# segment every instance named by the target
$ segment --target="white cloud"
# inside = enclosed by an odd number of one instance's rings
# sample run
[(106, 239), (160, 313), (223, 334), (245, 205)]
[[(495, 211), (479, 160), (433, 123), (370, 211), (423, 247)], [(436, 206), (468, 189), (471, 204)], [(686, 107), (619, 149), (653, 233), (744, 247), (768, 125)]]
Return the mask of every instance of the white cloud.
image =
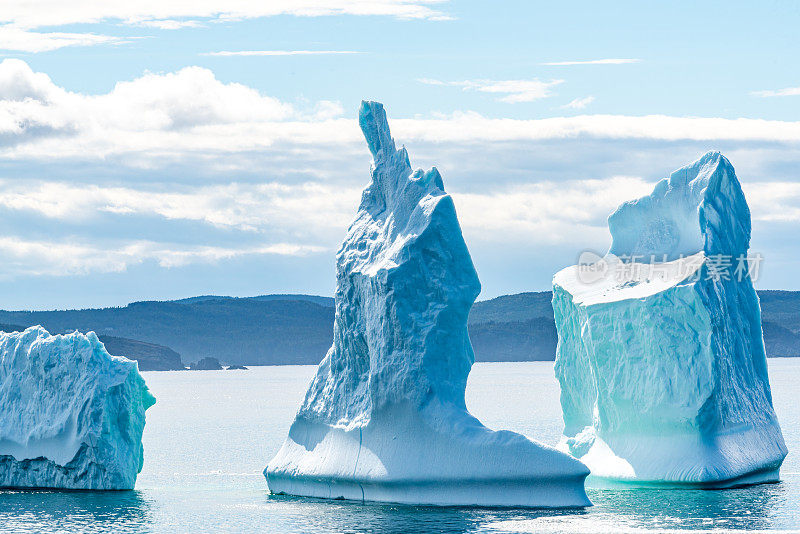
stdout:
[[(12, 236), (0, 237), (0, 249), (7, 266), (0, 266), (0, 279), (23, 273), (41, 275), (71, 275), (98, 272), (120, 272), (135, 264), (153, 260), (164, 268), (225, 260), (241, 256), (261, 254), (298, 255), (334, 250), (355, 212), (362, 185), (337, 187), (320, 184), (230, 184), (223, 186), (200, 187), (178, 192), (46, 182), (21, 186), (7, 180), (0, 182), (0, 207), (19, 212), (32, 212), (43, 218), (70, 224), (82, 223), (91, 230), (106, 213), (119, 218), (139, 215), (156, 215), (167, 221), (201, 221), (215, 226), (279, 238), (276, 243), (241, 244), (237, 246), (200, 246), (140, 239), (104, 247), (107, 238), (80, 240), (67, 236), (64, 241), (39, 241)], [(454, 192), (453, 196), (465, 234), (475, 242), (524, 242), (531, 246), (581, 242), (589, 244), (606, 241), (605, 217), (623, 200), (649, 192), (653, 184), (637, 177), (613, 177), (607, 180), (596, 179), (509, 185), (484, 192)]]
[[(106, 94), (90, 95), (67, 91), (17, 59), (0, 63), (0, 212), (4, 222), (0, 278), (40, 273), (114, 272), (144, 261), (166, 266), (231, 259), (250, 254), (309, 253), (312, 257), (281, 264), (327, 269), (368, 180), (369, 156), (355, 118), (344, 118), (341, 105), (334, 102), (284, 102), (240, 84), (220, 82), (209, 70), (191, 66), (174, 73), (152, 73), (118, 84)], [(398, 144), (408, 144), (414, 166), (438, 165), (454, 198), (476, 264), (495, 265), (480, 274), (491, 295), (515, 276), (510, 267), (497, 268), (497, 258), (516, 254), (545, 276), (560, 265), (573, 261), (575, 249), (604, 247), (608, 239), (605, 218), (620, 201), (649, 192), (656, 180), (712, 148), (723, 149), (736, 166), (751, 203), (756, 236), (781, 236), (774, 228), (800, 220), (800, 192), (794, 182), (800, 150), (800, 122), (691, 117), (594, 115), (529, 120), (487, 117), (469, 112), (403, 119), (394, 117), (388, 108), (393, 133)], [(754, 243), (765, 255), (776, 250)]]
[(794, 182), (767, 182), (765, 183), (752, 184), (744, 183), (743, 187), (750, 207), (753, 219), (760, 222), (781, 222), (800, 223), (800, 183)]
[(360, 52), (354, 51), (317, 50), (251, 50), (247, 51), (223, 51), (202, 53), (201, 55), (208, 56), (230, 57), (231, 56), (289, 56), (312, 55), (343, 55), (360, 54)]
[(272, 0), (257, 2), (250, 0), (205, 0), (183, 1), (139, 0), (81, 0), (77, 2), (65, 2), (61, 0), (38, 0), (34, 2), (5, 2), (0, 9), (0, 49), (27, 52), (44, 52), (70, 46), (82, 46), (125, 43), (125, 38), (93, 33), (57, 32), (44, 32), (32, 31), (38, 28), (82, 24), (95, 24), (109, 22), (168, 30), (202, 26), (208, 23), (284, 15), (308, 17), (343, 15), (367, 15), (392, 17), (401, 19), (450, 20), (450, 16), (434, 7), (448, 0)]
[(231, 248), (206, 246), (183, 249), (170, 247), (166, 248), (161, 244), (144, 243), (140, 245), (143, 250), (137, 251), (136, 259), (140, 262), (150, 259), (156, 260), (162, 267), (173, 268), (199, 262), (216, 262), (243, 256), (261, 255), (301, 256), (325, 251), (324, 247), (284, 243), (270, 244), (254, 247)]
[[(106, 247), (97, 239), (81, 242), (32, 241), (15, 237), (0, 238), (0, 253), (13, 260), (5, 271), (0, 265), (0, 279), (27, 268), (37, 274), (64, 275), (123, 271), (131, 265), (149, 261), (168, 267), (224, 260), (244, 255), (265, 254), (297, 255), (334, 250), (355, 212), (362, 185), (344, 187), (319, 184), (230, 184), (223, 186), (200, 187), (178, 192), (47, 182), (22, 187), (8, 180), (0, 182), (0, 207), (19, 212), (32, 212), (43, 218), (70, 224), (81, 223), (90, 229), (106, 214), (122, 218), (137, 215), (156, 215), (166, 222), (176, 220), (201, 221), (215, 226), (284, 239), (276, 243), (233, 246), (198, 246), (142, 240)], [(613, 177), (607, 180), (596, 179), (509, 185), (485, 192), (453, 192), (464, 233), (475, 242), (490, 241), (544, 246), (574, 242), (593, 243), (606, 241), (605, 217), (623, 200), (651, 191), (653, 184), (637, 177)], [(294, 243), (282, 238), (294, 233)]]
[(164, 30), (175, 30), (185, 28), (196, 28), (206, 26), (203, 22), (197, 20), (187, 19), (180, 20), (178, 19), (161, 19), (157, 20), (142, 20), (131, 23), (131, 25), (145, 27), (149, 27)]
[(120, 44), (126, 42), (123, 38), (92, 33), (50, 32), (36, 32), (10, 25), (0, 25), (0, 50), (31, 52), (44, 52), (72, 46), (89, 46), (103, 44)]
[(427, 85), (442, 86), (452, 85), (456, 85), (460, 82), (445, 82), (440, 80), (429, 78), (420, 78), (416, 81)]
[[(115, 164), (141, 168), (160, 168), (171, 162), (193, 161), (214, 168), (244, 169), (252, 166), (252, 154), (272, 154), (285, 163), (293, 158), (307, 162), (317, 161), (317, 154), (340, 155), (363, 151), (362, 138), (355, 120), (342, 118), (344, 111), (339, 103), (324, 101), (301, 104), (286, 103), (238, 83), (222, 83), (207, 69), (191, 66), (172, 73), (147, 73), (132, 81), (119, 82), (109, 93), (92, 95), (70, 92), (52, 82), (46, 74), (33, 72), (23, 60), (7, 59), (0, 64), (0, 158), (4, 161), (54, 161), (59, 159), (97, 161), (118, 158)], [(753, 119), (733, 119), (665, 116), (585, 115), (539, 119), (490, 118), (473, 112), (460, 112), (431, 118), (391, 119), (395, 137), (411, 143), (487, 143), (505, 141), (525, 142), (584, 138), (620, 140), (779, 142), (792, 143), (800, 142), (800, 122)], [(540, 86), (520, 88), (501, 84), (480, 86), (480, 91), (521, 91), (505, 95), (521, 101), (547, 91)], [(297, 165), (315, 174), (335, 171), (330, 165)]]
[(97, 273), (123, 272), (131, 266), (152, 261), (165, 268), (175, 268), (198, 262), (211, 263), (243, 256), (269, 255), (299, 256), (321, 252), (323, 248), (284, 243), (270, 244), (252, 247), (234, 248), (203, 246), (190, 247), (147, 241), (133, 241), (113, 247), (100, 246), (96, 244), (77, 241), (46, 241), (26, 240), (15, 237), (2, 236), (0, 240), (0, 253), (5, 258), (0, 268), (0, 279), (9, 279), (18, 276), (70, 276)]
[(64, 2), (60, 0), (38, 0), (34, 2), (7, 2), (0, 13), (0, 22), (13, 23), (20, 27), (28, 28), (114, 21), (133, 24), (168, 22), (185, 19), (231, 20), (286, 15), (313, 17), (337, 15), (376, 15), (415, 19), (438, 19), (447, 18), (447, 14), (432, 7), (441, 4), (444, 0), (273, 0), (258, 2), (250, 0), (203, 0), (181, 1), (146, 0), (133, 1), (125, 0), (82, 0), (78, 2)]
[(651, 192), (654, 185), (638, 177), (617, 176), (601, 180), (597, 179), (575, 180), (564, 182), (545, 181), (533, 184), (520, 184), (505, 186), (486, 193), (465, 193), (453, 195), (465, 233), (478, 239), (505, 242), (527, 242), (529, 246), (538, 245), (543, 246), (566, 243), (582, 243), (586, 246), (606, 242), (608, 234), (606, 217), (622, 202)]
[(607, 59), (586, 60), (578, 61), (562, 61), (541, 63), (540, 65), (547, 66), (564, 66), (587, 65), (610, 65), (629, 64), (638, 63), (642, 61), (641, 59), (629, 58), (625, 59), (621, 58), (618, 59), (614, 58), (609, 58)]
[[(18, 276), (66, 276), (126, 271), (130, 266), (152, 261), (165, 268), (175, 268), (198, 263), (213, 263), (246, 256), (268, 255), (299, 256), (324, 252), (331, 255), (356, 209), (360, 186), (344, 188), (312, 184), (289, 186), (282, 184), (247, 185), (234, 183), (224, 187), (202, 187), (179, 193), (165, 193), (127, 188), (106, 188), (47, 182), (26, 192), (7, 181), (0, 184), (0, 206), (21, 211), (33, 211), (44, 217), (71, 223), (86, 217), (87, 228), (94, 225), (93, 219), (107, 212), (120, 217), (154, 213), (168, 220), (200, 220), (220, 227), (232, 227), (245, 232), (259, 229), (264, 225), (301, 230), (295, 242), (284, 240), (266, 243), (200, 246), (140, 239), (125, 240), (93, 237), (40, 240), (9, 236), (0, 237), (0, 252), (5, 260), (0, 268), (0, 280)], [(488, 191), (452, 192), (466, 238), (472, 248), (479, 251), (484, 243), (540, 248), (603, 249), (610, 241), (605, 219), (621, 202), (649, 193), (655, 182), (632, 176), (613, 176), (608, 178), (499, 185)], [(761, 225), (776, 222), (796, 222), (800, 220), (800, 185), (791, 181), (745, 184), (755, 223)]]
[(561, 84), (563, 80), (542, 81), (537, 79), (527, 80), (483, 80), (485, 79), (447, 82), (428, 78), (420, 78), (418, 82), (430, 85), (462, 87), (464, 91), (471, 90), (488, 93), (505, 95), (497, 99), (500, 101), (510, 103), (529, 102), (551, 96), (550, 90), (555, 86)]
[(262, 95), (254, 89), (237, 83), (223, 83), (217, 80), (211, 71), (197, 67), (188, 67), (174, 73), (162, 74), (147, 73), (136, 80), (117, 83), (110, 93), (99, 95), (83, 95), (69, 92), (53, 83), (47, 75), (33, 72), (25, 62), (17, 59), (6, 59), (0, 65), (0, 132), (20, 133), (27, 128), (38, 126), (87, 132), (94, 131), (104, 137), (113, 132), (146, 132), (156, 130), (167, 131), (216, 124), (257, 122), (282, 120), (299, 115), (293, 107), (274, 98)]
[[(355, 212), (362, 185), (346, 187), (312, 183), (292, 185), (274, 183), (260, 184), (231, 184), (190, 188), (183, 191), (167, 191), (49, 182), (20, 186), (7, 179), (0, 182), (0, 207), (21, 212), (33, 212), (46, 219), (72, 223), (81, 222), (90, 227), (107, 213), (123, 218), (138, 215), (162, 217), (165, 221), (200, 221), (217, 227), (270, 236), (292, 227), (296, 243), (281, 242), (259, 245), (193, 247), (140, 241), (102, 253), (98, 246), (50, 243), (39, 245), (11, 238), (1, 250), (18, 250), (11, 255), (19, 259), (29, 253), (39, 259), (38, 251), (44, 247), (68, 247), (73, 259), (69, 264), (56, 263), (68, 274), (86, 271), (123, 269), (133, 261), (134, 252), (142, 255), (142, 262), (152, 258), (164, 267), (228, 259), (240, 254), (278, 254), (293, 255), (334, 249)], [(608, 241), (606, 218), (621, 202), (650, 193), (655, 182), (632, 176), (613, 176), (608, 178), (501, 184), (489, 191), (452, 191), (464, 232), (472, 242), (489, 242), (525, 243), (544, 247), (571, 243), (602, 248)], [(789, 182), (744, 183), (754, 222), (800, 222), (800, 184)], [(50, 266), (48, 271), (51, 275), (57, 267)]]
[(800, 121), (777, 121), (757, 119), (734, 119), (691, 117), (679, 117), (660, 115), (632, 116), (624, 115), (585, 115), (527, 120), (523, 119), (489, 118), (473, 112), (458, 112), (448, 116), (434, 119), (402, 119), (393, 121), (395, 128), (405, 139), (445, 140), (459, 142), (522, 140), (566, 139), (584, 136), (597, 138), (620, 139), (681, 140), (725, 140), (795, 142), (800, 141)]
[(778, 90), (771, 90), (755, 91), (751, 93), (751, 95), (760, 97), (765, 98), (770, 97), (793, 96), (800, 96), (800, 87), (792, 87)]
[(63, 221), (89, 223), (106, 213), (123, 216), (134, 215), (158, 216), (168, 220), (200, 221), (222, 228), (233, 228), (248, 232), (262, 232), (271, 228), (296, 225), (306, 228), (345, 227), (356, 208), (360, 192), (358, 187), (347, 188), (315, 183), (305, 183), (290, 185), (272, 182), (256, 184), (232, 183), (221, 185), (195, 187), (172, 190), (101, 186), (93, 184), (76, 184), (52, 181), (16, 183), (12, 180), (0, 180), (0, 207), (23, 212), (32, 212), (43, 218)]
[(573, 99), (573, 100), (561, 107), (563, 108), (568, 109), (582, 109), (586, 107), (593, 102), (594, 102), (595, 98), (594, 96), (588, 96), (586, 97)]

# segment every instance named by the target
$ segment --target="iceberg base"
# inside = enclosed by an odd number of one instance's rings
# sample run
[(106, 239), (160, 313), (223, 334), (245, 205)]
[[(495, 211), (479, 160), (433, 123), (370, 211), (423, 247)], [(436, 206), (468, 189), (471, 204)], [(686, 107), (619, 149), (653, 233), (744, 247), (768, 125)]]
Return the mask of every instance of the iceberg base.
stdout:
[(708, 435), (693, 433), (671, 436), (596, 436), (593, 428), (589, 427), (572, 438), (562, 438), (558, 448), (574, 455), (590, 468), (591, 474), (587, 479), (587, 485), (597, 488), (649, 487), (668, 488), (722, 489), (779, 481), (779, 469), (787, 452), (780, 437), (780, 430), (775, 425), (733, 429), (727, 432)]
[(129, 490), (133, 488), (136, 475), (106, 467), (93, 456), (89, 447), (83, 444), (76, 456), (67, 465), (60, 465), (52, 460), (42, 457), (19, 460), (10, 455), (0, 455), (0, 489), (45, 489), (76, 490)]
[(643, 488), (666, 489), (689, 489), (710, 490), (738, 488), (760, 484), (769, 484), (781, 482), (779, 468), (761, 470), (737, 477), (725, 480), (702, 482), (647, 481), (618, 479), (607, 478), (591, 475), (586, 480), (586, 486), (595, 489), (632, 489)]
[(456, 409), (450, 410), (439, 405), (422, 413), (409, 408), (396, 407), (375, 415), (368, 423), (360, 427), (342, 428), (298, 418), (292, 426), (288, 439), (264, 472), (271, 493), (322, 498), (447, 506), (543, 507), (553, 508), (592, 506), (584, 490), (584, 481), (589, 472), (580, 462), (552, 448), (509, 431), (491, 431), (466, 412)]
[(413, 505), (452, 506), (562, 508), (591, 506), (583, 488), (583, 478), (550, 480), (535, 479), (521, 480), (500, 479), (496, 480), (477, 480), (457, 479), (446, 481), (423, 480), (419, 481), (394, 481), (383, 483), (365, 483), (352, 480), (314, 479), (310, 477), (287, 477), (273, 474), (269, 479), (269, 486), (272, 493), (298, 496), (359, 501), (370, 501)]

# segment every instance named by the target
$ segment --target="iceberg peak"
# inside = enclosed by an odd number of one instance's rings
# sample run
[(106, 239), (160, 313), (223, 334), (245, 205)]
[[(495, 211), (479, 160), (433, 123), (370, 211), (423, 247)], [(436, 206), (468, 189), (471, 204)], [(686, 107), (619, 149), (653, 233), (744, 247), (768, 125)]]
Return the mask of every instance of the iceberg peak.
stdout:
[(369, 101), (362, 101), (359, 113), (359, 124), (367, 142), (369, 148), (376, 162), (380, 159), (392, 155), (396, 152), (395, 144), (391, 135), (386, 114), (383, 106), (381, 103)]
[(422, 198), (429, 195), (438, 196), (445, 194), (441, 177), (435, 168), (425, 172), (420, 169), (413, 172), (406, 148), (397, 149), (391, 134), (383, 105), (379, 103), (363, 101), (361, 106), (359, 117), (359, 123), (373, 157), (373, 164), (371, 170), (371, 182), (363, 194), (360, 210), (368, 213), (372, 216), (380, 218), (383, 212), (392, 214), (396, 228), (401, 228), (397, 221), (405, 220), (412, 214)]
[(723, 254), (735, 256), (745, 253), (749, 246), (751, 226), (750, 213), (739, 182), (730, 161), (717, 151), (710, 151), (696, 161), (673, 172), (669, 177), (658, 182), (652, 194), (622, 204), (609, 216), (608, 225), (613, 238), (609, 253), (621, 258), (635, 258), (642, 262), (669, 261), (702, 252), (706, 255)]

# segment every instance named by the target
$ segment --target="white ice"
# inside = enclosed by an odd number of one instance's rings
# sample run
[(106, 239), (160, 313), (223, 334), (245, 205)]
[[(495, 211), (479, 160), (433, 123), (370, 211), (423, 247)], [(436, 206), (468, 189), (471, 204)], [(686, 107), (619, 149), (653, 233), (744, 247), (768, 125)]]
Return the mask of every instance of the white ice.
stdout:
[(66, 335), (51, 335), (41, 327), (32, 327), (22, 332), (0, 333), (0, 487), (82, 489), (132, 489), (143, 464), (142, 434), (145, 422), (145, 410), (155, 402), (138, 371), (136, 361), (109, 355), (93, 331), (86, 335), (77, 332)]

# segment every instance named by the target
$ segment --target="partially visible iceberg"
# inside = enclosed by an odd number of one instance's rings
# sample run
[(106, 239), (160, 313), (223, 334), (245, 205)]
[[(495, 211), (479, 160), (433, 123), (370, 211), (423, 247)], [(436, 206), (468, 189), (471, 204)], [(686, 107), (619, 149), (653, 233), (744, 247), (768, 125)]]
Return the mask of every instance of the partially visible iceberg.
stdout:
[(612, 481), (689, 485), (718, 488), (779, 480), (779, 467), (787, 451), (772, 404), (762, 332), (759, 300), (752, 285), (751, 270), (759, 264), (748, 255), (751, 227), (750, 213), (732, 165), (721, 153), (711, 152), (658, 183), (651, 195), (623, 204), (608, 218), (613, 242), (607, 256), (594, 264), (569, 267), (554, 276), (553, 306), (559, 338), (555, 368), (561, 387), (561, 401), (565, 426), (563, 447), (590, 467), (594, 484)]
[(38, 325), (22, 332), (0, 333), (0, 488), (48, 488), (94, 490), (117, 490), (132, 489), (143, 464), (142, 434), (145, 423), (145, 410), (155, 403), (134, 361), (109, 355), (93, 331), (87, 334), (51, 335)]
[(333, 345), (321, 363), (283, 446), (264, 471), (271, 492), (315, 497), (441, 505), (503, 505), (561, 507), (590, 505), (583, 488), (587, 467), (562, 452), (508, 431), (491, 431), (468, 413), (465, 403), (465, 387), (474, 357), (467, 331), (468, 313), (481, 288), (462, 234), (451, 197), (446, 193), (437, 169), (412, 171), (405, 148), (396, 150), (381, 103), (362, 102), (359, 121), (373, 157), (372, 180), (363, 193), (360, 208), (337, 255), (337, 280)]

